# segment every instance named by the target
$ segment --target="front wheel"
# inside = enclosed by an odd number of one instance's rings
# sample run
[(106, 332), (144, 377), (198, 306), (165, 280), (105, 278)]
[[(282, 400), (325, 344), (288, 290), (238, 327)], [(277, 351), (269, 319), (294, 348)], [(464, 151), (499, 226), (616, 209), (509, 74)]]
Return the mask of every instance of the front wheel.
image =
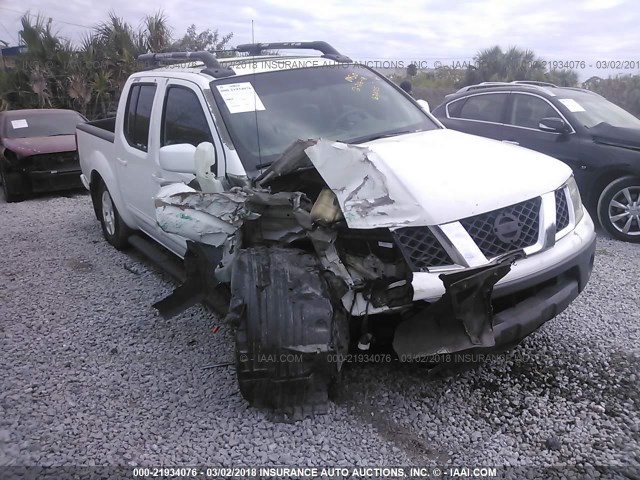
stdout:
[(9, 203), (21, 201), (25, 196), (18, 190), (22, 183), (22, 179), (20, 173), (10, 173), (5, 171), (4, 167), (0, 166), (0, 176), (5, 200)]
[(613, 181), (604, 189), (599, 199), (597, 211), (600, 224), (612, 236), (620, 240), (635, 243), (640, 243), (640, 177), (627, 176)]
[(110, 194), (104, 182), (100, 182), (98, 189), (99, 215), (103, 233), (106, 240), (117, 249), (124, 249), (128, 244), (128, 238), (131, 232), (120, 216)]
[(348, 346), (347, 319), (339, 305), (333, 305), (328, 287), (315, 256), (299, 250), (259, 247), (240, 251), (235, 261), (231, 287), (231, 312), (236, 324), (236, 371), (241, 395), (253, 406), (271, 409), (273, 413), (288, 420), (295, 420), (327, 411), (329, 390), (340, 376), (341, 360)]

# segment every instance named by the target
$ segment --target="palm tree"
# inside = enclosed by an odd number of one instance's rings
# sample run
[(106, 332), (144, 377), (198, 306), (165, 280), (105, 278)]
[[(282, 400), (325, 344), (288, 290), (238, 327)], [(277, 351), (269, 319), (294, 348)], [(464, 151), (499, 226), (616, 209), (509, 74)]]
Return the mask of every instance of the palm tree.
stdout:
[(104, 70), (95, 73), (93, 79), (89, 82), (91, 95), (94, 99), (94, 115), (99, 118), (107, 116), (108, 108), (113, 88), (111, 77), (111, 72), (108, 70)]
[[(51, 20), (40, 15), (32, 16), (27, 12), (21, 19), (22, 28), (20, 32), (21, 44), (27, 47), (27, 53), (22, 56), (15, 69), (0, 73), (0, 109), (50, 106), (77, 109), (91, 118), (106, 116), (113, 102), (117, 101), (121, 90), (130, 74), (140, 68), (136, 61), (138, 55), (149, 51), (160, 52), (175, 47), (166, 15), (159, 11), (144, 18), (139, 28), (134, 28), (113, 12), (109, 12), (109, 17), (84, 36), (77, 47), (53, 30)], [(217, 30), (208, 29), (198, 34), (192, 25), (182, 40), (193, 44), (195, 48), (213, 50), (222, 48), (231, 40), (232, 34), (221, 36)]]
[(47, 106), (51, 106), (51, 98), (44, 72), (40, 68), (38, 65), (29, 72), (29, 85), (32, 92), (36, 95), (38, 107), (43, 108)]
[(469, 67), (465, 80), (466, 85), (487, 81), (541, 80), (544, 80), (545, 68), (544, 63), (538, 59), (533, 51), (529, 50), (525, 50), (515, 47), (511, 47), (504, 53), (499, 46), (495, 46), (488, 49), (482, 50), (474, 57), (475, 67)]
[(161, 52), (166, 50), (170, 46), (172, 41), (171, 34), (171, 29), (168, 25), (166, 17), (160, 10), (153, 15), (146, 16), (144, 21), (145, 31), (146, 49), (150, 52)]
[(67, 93), (73, 102), (76, 109), (86, 116), (87, 112), (87, 107), (90, 102), (92, 97), (90, 88), (85, 77), (77, 73), (67, 77), (68, 87)]
[(576, 72), (572, 70), (559, 70), (555, 69), (550, 71), (546, 75), (546, 80), (559, 86), (572, 87), (576, 86), (578, 82), (578, 76)]

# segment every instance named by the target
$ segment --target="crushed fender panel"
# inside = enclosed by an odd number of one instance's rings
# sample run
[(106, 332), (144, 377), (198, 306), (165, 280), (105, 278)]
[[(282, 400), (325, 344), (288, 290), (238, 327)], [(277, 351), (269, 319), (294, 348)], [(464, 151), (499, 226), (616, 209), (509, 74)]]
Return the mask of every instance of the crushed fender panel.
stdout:
[(258, 218), (259, 214), (248, 209), (246, 203), (249, 194), (238, 188), (222, 193), (202, 193), (182, 183), (176, 183), (161, 188), (155, 199), (157, 224), (166, 232), (176, 234), (190, 240), (216, 246), (222, 245), (228, 236), (236, 232), (242, 225), (244, 221)]

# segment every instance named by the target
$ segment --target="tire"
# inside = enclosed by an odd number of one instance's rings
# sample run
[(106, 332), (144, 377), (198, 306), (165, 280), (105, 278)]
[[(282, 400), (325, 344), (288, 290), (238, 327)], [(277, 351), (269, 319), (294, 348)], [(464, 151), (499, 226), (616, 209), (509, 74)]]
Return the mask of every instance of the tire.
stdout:
[(603, 228), (613, 237), (626, 242), (640, 243), (640, 177), (627, 176), (614, 180), (604, 189), (599, 198), (597, 209), (598, 219)]
[(281, 420), (294, 421), (328, 411), (328, 392), (339, 378), (341, 366), (331, 354), (347, 352), (348, 340), (347, 321), (342, 309), (333, 307), (327, 283), (322, 276), (315, 256), (296, 249), (258, 247), (240, 251), (235, 262), (231, 286), (231, 316), (236, 322), (236, 371), (241, 395), (254, 407), (270, 409)]
[(9, 173), (5, 171), (4, 167), (0, 166), (0, 174), (3, 192), (6, 202), (10, 203), (22, 201), (24, 198), (24, 193), (19, 191), (19, 187), (22, 186), (22, 176), (18, 173)]
[(104, 237), (114, 247), (119, 250), (126, 248), (128, 245), (128, 238), (131, 234), (131, 230), (124, 222), (120, 216), (108, 190), (103, 181), (99, 182), (97, 199), (98, 203), (97, 207), (99, 211), (99, 217), (101, 224)]

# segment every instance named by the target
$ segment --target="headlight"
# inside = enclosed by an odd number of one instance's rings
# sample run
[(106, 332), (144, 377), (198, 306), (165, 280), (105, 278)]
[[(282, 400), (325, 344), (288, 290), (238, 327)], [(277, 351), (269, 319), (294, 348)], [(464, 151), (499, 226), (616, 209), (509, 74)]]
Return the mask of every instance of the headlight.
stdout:
[(584, 215), (584, 209), (578, 187), (572, 174), (566, 184), (568, 188), (569, 194), (573, 208), (576, 226), (580, 222)]

